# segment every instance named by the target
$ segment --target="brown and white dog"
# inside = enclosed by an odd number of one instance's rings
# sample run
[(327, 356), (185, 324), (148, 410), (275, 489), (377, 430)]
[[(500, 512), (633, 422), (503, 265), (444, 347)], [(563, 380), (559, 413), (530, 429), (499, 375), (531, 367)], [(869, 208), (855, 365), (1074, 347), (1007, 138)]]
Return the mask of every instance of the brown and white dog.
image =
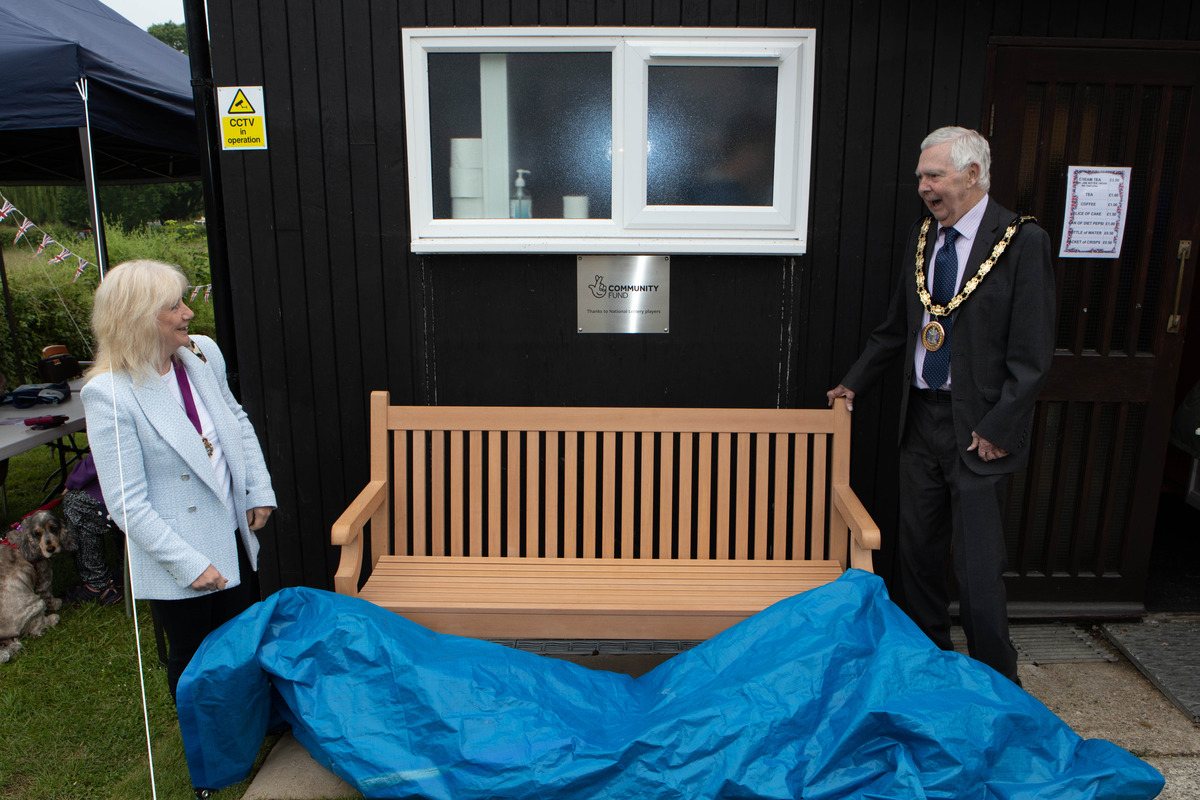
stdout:
[(38, 510), (23, 520), (19, 526), (9, 530), (5, 541), (0, 541), (0, 663), (8, 661), (21, 647), (20, 636), (38, 636), (59, 622), (59, 614), (51, 613), (60, 609), (61, 601), (51, 595), (51, 556), (61, 552), (72, 552), (78, 548), (73, 530), (49, 510)]

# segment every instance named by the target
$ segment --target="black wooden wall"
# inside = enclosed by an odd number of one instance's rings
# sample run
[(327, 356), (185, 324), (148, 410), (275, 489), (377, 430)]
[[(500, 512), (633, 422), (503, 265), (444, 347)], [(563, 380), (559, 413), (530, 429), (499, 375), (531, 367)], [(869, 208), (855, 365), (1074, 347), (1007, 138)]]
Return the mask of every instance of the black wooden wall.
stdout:
[[(822, 404), (882, 315), (897, 274), (899, 239), (921, 209), (913, 175), (920, 141), (929, 130), (947, 124), (982, 127), (989, 36), (1200, 40), (1200, 11), (1191, 0), (599, 0), (207, 0), (216, 86), (264, 85), (269, 150), (222, 154), (223, 195), (229, 232), (235, 333), (243, 400), (264, 442), (280, 505), (264, 540), (261, 571), (263, 593), (293, 584), (329, 588), (337, 554), (327, 544), (330, 524), (366, 481), (367, 392), (390, 389), (394, 402), (456, 404), (740, 406), (813, 406)], [(570, 255), (412, 255), (409, 250), (400, 31), (405, 26), (571, 26), (814, 27), (818, 44), (810, 249), (804, 257), (673, 256), (670, 335), (580, 335), (575, 333), (575, 262)], [(853, 483), (886, 531), (895, 516), (896, 398), (883, 389), (856, 402)], [(885, 543), (875, 568), (887, 577), (893, 556)]]

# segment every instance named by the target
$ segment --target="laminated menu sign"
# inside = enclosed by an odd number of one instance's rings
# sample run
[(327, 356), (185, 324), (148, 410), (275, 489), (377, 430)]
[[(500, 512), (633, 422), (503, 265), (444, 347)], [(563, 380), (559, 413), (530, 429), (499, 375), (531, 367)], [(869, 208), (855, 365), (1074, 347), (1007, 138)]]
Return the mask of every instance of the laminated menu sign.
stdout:
[(1068, 171), (1068, 186), (1062, 239), (1059, 257), (1119, 258), (1120, 254), (1129, 198), (1130, 167), (1117, 167), (1069, 166)]

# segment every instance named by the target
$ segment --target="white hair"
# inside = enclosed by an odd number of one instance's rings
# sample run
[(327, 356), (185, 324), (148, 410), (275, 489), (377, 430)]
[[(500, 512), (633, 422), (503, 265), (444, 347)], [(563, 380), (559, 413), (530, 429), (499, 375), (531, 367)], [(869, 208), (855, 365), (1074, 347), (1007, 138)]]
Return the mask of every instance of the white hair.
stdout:
[(921, 143), (921, 150), (947, 143), (951, 144), (950, 151), (950, 160), (956, 170), (963, 171), (972, 163), (976, 164), (980, 170), (978, 181), (980, 188), (986, 192), (990, 185), (990, 147), (986, 139), (976, 131), (960, 127), (950, 126), (940, 128), (929, 134)]

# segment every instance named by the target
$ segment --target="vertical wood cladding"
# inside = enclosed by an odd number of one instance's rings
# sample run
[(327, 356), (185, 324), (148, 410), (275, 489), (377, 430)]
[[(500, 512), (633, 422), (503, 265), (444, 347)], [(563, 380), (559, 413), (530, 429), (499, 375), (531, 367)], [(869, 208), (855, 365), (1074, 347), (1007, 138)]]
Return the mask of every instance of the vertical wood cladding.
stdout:
[[(938, 125), (982, 126), (987, 40), (993, 35), (1200, 40), (1200, 14), (1188, 0), (909, 2), (890, 0), (335, 0), (208, 0), (216, 86), (264, 85), (269, 151), (221, 154), (243, 400), (263, 440), (281, 504), (260, 557), (263, 593), (290, 585), (330, 586), (336, 558), (328, 544), (329, 525), (365, 482), (368, 391), (388, 388), (395, 403), (722, 406), (820, 406), (881, 318), (898, 274), (903, 233), (921, 210), (913, 175), (920, 139)], [(673, 256), (671, 330), (666, 336), (575, 334), (575, 258), (561, 255), (412, 255), (409, 243), (400, 35), (403, 26), (511, 26), (815, 27), (818, 45), (810, 251), (802, 257)], [(852, 481), (886, 532), (895, 518), (896, 396), (882, 386), (856, 402)], [(887, 576), (892, 558), (887, 535), (876, 569)]]

